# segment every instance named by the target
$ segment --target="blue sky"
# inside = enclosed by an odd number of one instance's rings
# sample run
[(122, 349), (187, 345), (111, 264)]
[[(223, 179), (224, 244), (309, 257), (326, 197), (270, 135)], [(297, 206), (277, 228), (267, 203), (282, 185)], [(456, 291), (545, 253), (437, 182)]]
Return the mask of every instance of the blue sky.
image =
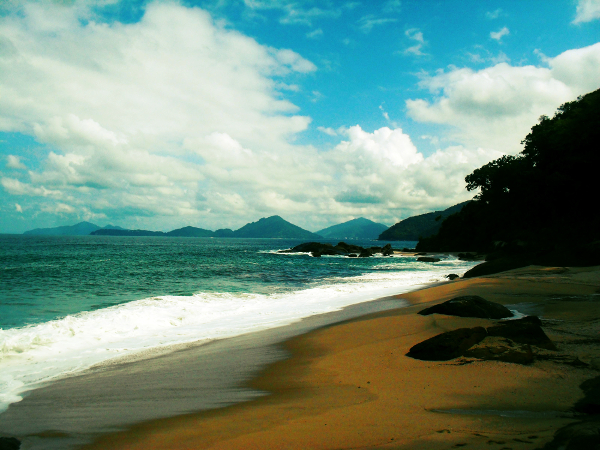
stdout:
[(600, 87), (600, 0), (498, 1), (277, 1), (273, 0), (155, 1), (82, 0), (36, 1), (8, 0), (0, 4), (0, 232), (17, 233), (33, 228), (72, 224), (83, 221), (165, 231), (188, 225), (209, 229), (232, 228), (275, 214), (312, 231), (361, 216), (390, 225), (408, 216), (447, 207), (472, 197), (464, 188), (464, 176), (498, 156), (520, 152), (520, 142), (542, 114), (552, 115), (559, 105)]

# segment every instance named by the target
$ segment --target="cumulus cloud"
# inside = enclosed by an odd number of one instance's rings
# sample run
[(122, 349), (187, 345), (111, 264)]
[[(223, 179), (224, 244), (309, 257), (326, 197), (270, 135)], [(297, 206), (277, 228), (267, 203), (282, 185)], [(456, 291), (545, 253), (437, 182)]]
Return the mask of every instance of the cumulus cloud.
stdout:
[[(348, 128), (314, 127), (339, 141), (327, 150), (295, 143), (311, 123), (285, 95), (301, 91), (304, 77), (318, 70), (317, 66), (293, 50), (268, 47), (213, 21), (208, 12), (171, 3), (150, 3), (139, 23), (106, 23), (94, 20), (92, 11), (76, 1), (71, 8), (48, 3), (28, 3), (15, 14), (0, 19), (0, 33), (3, 37), (0, 58), (0, 131), (16, 132), (35, 137), (48, 152), (33, 165), (19, 154), (7, 156), (5, 173), (0, 177), (0, 188), (11, 198), (1, 205), (5, 212), (21, 204), (24, 216), (35, 213), (87, 220), (108, 220), (121, 226), (168, 229), (191, 224), (211, 229), (242, 226), (250, 220), (274, 214), (314, 230), (340, 218), (368, 216), (390, 224), (412, 214), (448, 206), (471, 196), (464, 189), (464, 175), (510, 149), (502, 144), (519, 142), (540, 114), (547, 114), (562, 102), (573, 98), (598, 78), (598, 47), (570, 51), (544, 61), (547, 67), (513, 67), (505, 63), (480, 71), (452, 68), (423, 78), (419, 86), (432, 92), (434, 100), (414, 99), (406, 104), (414, 119), (455, 126), (456, 133), (453, 145), (430, 139), (437, 151), (426, 157), (381, 106), (389, 126), (369, 131), (358, 125)], [(405, 36), (421, 47), (427, 43), (419, 29), (410, 29)], [(307, 91), (305, 97), (320, 99), (322, 93)], [(256, 8), (276, 7), (274, 2), (261, 2)]]
[(597, 81), (600, 77), (600, 43), (580, 49), (570, 50), (547, 60), (549, 67), (523, 66), (517, 67), (504, 63), (477, 71), (471, 69), (451, 67), (448, 71), (440, 71), (433, 75), (423, 77), (419, 86), (430, 91), (436, 98), (432, 101), (421, 99), (408, 100), (406, 104), (409, 115), (418, 121), (452, 125), (454, 129), (452, 138), (470, 147), (482, 147), (493, 148), (509, 153), (517, 153), (521, 148), (519, 143), (527, 134), (540, 115), (551, 113), (561, 104), (597, 88)]
[(510, 32), (508, 28), (507, 27), (503, 27), (503, 28), (496, 32), (491, 32), (489, 37), (499, 42), (501, 41), (502, 37), (510, 34)]
[(24, 170), (28, 168), (24, 165), (24, 164), (20, 162), (20, 158), (18, 156), (12, 155), (7, 155), (7, 160), (6, 167), (11, 169)]
[(600, 0), (578, 0), (576, 10), (576, 15), (573, 21), (574, 24), (589, 22), (595, 20), (600, 19)]
[[(235, 198), (230, 193), (234, 188), (218, 184), (235, 177), (231, 170), (241, 170), (243, 175), (234, 185), (255, 184), (250, 195), (266, 186), (275, 191), (291, 185), (299, 176), (277, 176), (281, 171), (276, 160), (295, 165), (285, 156), (303, 150), (290, 144), (291, 137), (308, 127), (310, 119), (296, 114), (298, 108), (282, 96), (283, 91), (299, 91), (298, 85), (285, 80), (318, 70), (314, 64), (293, 51), (262, 46), (252, 39), (216, 24), (206, 11), (170, 3), (150, 3), (140, 22), (128, 24), (94, 22), (92, 12), (77, 2), (74, 7), (60, 7), (50, 3), (30, 3), (0, 19), (3, 52), (0, 56), (0, 85), (3, 95), (0, 105), (0, 131), (27, 133), (53, 149), (41, 163), (40, 168), (14, 178), (3, 177), (0, 184), (11, 195), (58, 198), (82, 215), (89, 206), (97, 216), (127, 210), (135, 214), (201, 215), (212, 208), (217, 211), (226, 204), (221, 198)], [(243, 155), (256, 158), (263, 166), (252, 163), (245, 171), (233, 162), (250, 160)], [(7, 168), (24, 169), (17, 155), (7, 157)], [(46, 212), (66, 213), (68, 208), (44, 205)]]
[(333, 195), (333, 200), (324, 206), (332, 212), (341, 215), (364, 215), (375, 214), (392, 223), (406, 215), (437, 208), (472, 197), (464, 188), (464, 177), (474, 169), (502, 155), (499, 151), (481, 149), (470, 150), (462, 146), (454, 146), (438, 150), (428, 157), (419, 152), (408, 135), (399, 128), (392, 129), (384, 127), (369, 133), (357, 125), (344, 131), (346, 139), (329, 152), (323, 155), (323, 164), (332, 170), (338, 186)]
[(16, 203), (15, 204), (15, 210), (20, 213), (24, 212), (23, 211), (23, 210), (20, 204)]

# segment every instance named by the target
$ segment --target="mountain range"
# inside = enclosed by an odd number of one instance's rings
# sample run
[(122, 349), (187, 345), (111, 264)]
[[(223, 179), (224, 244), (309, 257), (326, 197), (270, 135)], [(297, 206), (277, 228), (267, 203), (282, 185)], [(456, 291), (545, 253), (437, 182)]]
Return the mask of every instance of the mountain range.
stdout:
[(308, 240), (333, 239), (345, 240), (352, 239), (366, 239), (388, 241), (416, 241), (421, 237), (431, 236), (437, 232), (444, 218), (461, 210), (466, 202), (454, 206), (442, 211), (438, 211), (411, 217), (400, 222), (389, 228), (385, 225), (363, 218), (359, 218), (325, 228), (317, 232), (313, 233), (291, 223), (276, 215), (247, 224), (237, 230), (226, 229), (220, 229), (213, 231), (192, 226), (188, 226), (167, 232), (144, 230), (131, 230), (111, 225), (103, 227), (87, 222), (82, 222), (72, 226), (64, 226), (52, 228), (39, 228), (23, 233), (29, 235), (87, 235), (124, 236), (195, 237), (275, 238), (288, 238)]
[(175, 237), (229, 237), (252, 238), (291, 238), (315, 240), (323, 237), (303, 229), (286, 221), (279, 216), (272, 216), (247, 224), (236, 231), (229, 229), (219, 229), (215, 231), (189, 226), (167, 232), (144, 230), (131, 230), (111, 225), (102, 227), (89, 222), (81, 222), (75, 225), (50, 228), (38, 228), (24, 232), (25, 235), (93, 235), (116, 236), (152, 236)]

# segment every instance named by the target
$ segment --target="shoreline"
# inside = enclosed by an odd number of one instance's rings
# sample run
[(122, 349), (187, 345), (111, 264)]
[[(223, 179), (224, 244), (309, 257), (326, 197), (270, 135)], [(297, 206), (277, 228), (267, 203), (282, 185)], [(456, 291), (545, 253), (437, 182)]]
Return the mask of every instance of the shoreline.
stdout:
[[(589, 364), (597, 355), (588, 355), (569, 341), (568, 333), (559, 327), (579, 327), (584, 316), (589, 316), (590, 296), (597, 294), (600, 286), (600, 268), (541, 268), (529, 267), (492, 276), (456, 281), (397, 296), (412, 303), (409, 307), (370, 314), (323, 327), (292, 338), (282, 343), (292, 356), (269, 366), (248, 384), (255, 388), (269, 391), (271, 395), (225, 408), (138, 424), (126, 431), (105, 436), (85, 449), (232, 448), (364, 448), (437, 449), (467, 446), (477, 448), (535, 448), (551, 441), (557, 430), (576, 421), (568, 412), (583, 395), (579, 385), (600, 371)], [(493, 321), (445, 316), (419, 316), (415, 314), (427, 303), (437, 303), (466, 293), (482, 295), (490, 300), (542, 311), (542, 317), (564, 322), (547, 332), (563, 352), (574, 353), (588, 362), (580, 368), (551, 361), (537, 361), (529, 366), (487, 361), (463, 361), (431, 362), (414, 360), (405, 356), (407, 348), (444, 330), (466, 326), (487, 325)], [(505, 417), (489, 411), (532, 411), (532, 417)], [(475, 415), (443, 413), (439, 410), (472, 410)]]
[[(600, 288), (600, 268), (561, 269), (527, 268), (496, 275), (431, 285), (388, 299), (367, 302), (373, 305), (383, 301), (381, 311), (367, 311), (365, 303), (352, 306), (342, 314), (332, 313), (303, 320), (290, 336), (274, 333), (259, 346), (263, 353), (266, 348), (271, 359), (264, 365), (255, 365), (250, 377), (235, 379), (253, 392), (270, 392), (267, 396), (250, 397), (244, 402), (202, 411), (128, 424), (126, 430), (103, 429), (95, 443), (81, 448), (91, 449), (180, 448), (378, 448), (450, 448), (449, 443), (473, 442), (487, 433), (489, 441), (500, 441), (511, 435), (511, 448), (533, 448), (514, 440), (536, 435), (536, 443), (550, 440), (555, 430), (575, 420), (566, 417), (504, 418), (480, 412), (498, 409), (565, 412), (582, 394), (578, 384), (592, 373), (581, 369), (566, 370), (546, 361), (529, 366), (492, 362), (430, 362), (414, 360), (405, 356), (407, 348), (440, 332), (464, 326), (486, 325), (492, 321), (444, 316), (425, 317), (414, 314), (426, 303), (438, 303), (454, 296), (473, 293), (504, 304), (519, 304), (523, 312), (540, 314), (540, 307), (549, 308), (539, 299), (549, 295), (590, 295)], [(65, 407), (77, 404), (73, 381), (82, 381), (80, 389), (86, 389), (103, 377), (96, 373), (86, 377), (74, 377), (34, 392), (23, 401), (39, 405), (50, 398), (39, 394), (68, 395)], [(49, 446), (36, 447), (36, 443), (63, 442), (69, 437), (48, 429), (27, 438), (27, 448), (53, 448)], [(200, 355), (186, 350), (175, 355), (188, 369), (201, 363)], [(159, 372), (147, 373), (149, 365), (130, 364), (134, 376), (147, 375), (157, 380)], [(479, 410), (479, 416), (438, 412), (463, 409)], [(531, 396), (532, 388), (546, 392), (546, 401), (541, 403)], [(186, 384), (179, 400), (199, 394)], [(488, 387), (477, 386), (466, 389), (466, 384), (486, 381)], [(392, 309), (398, 301), (408, 301), (410, 306)], [(245, 360), (237, 360), (241, 365), (253, 364), (253, 354)], [(237, 343), (237, 350), (247, 353), (249, 347)], [(101, 403), (92, 391), (89, 402)], [(498, 380), (498, 369), (510, 375)], [(128, 386), (120, 384), (114, 391), (123, 392)], [(561, 377), (569, 378), (557, 387), (556, 381)], [(455, 385), (457, 381), (467, 383), (459, 390)], [(212, 350), (208, 344), (200, 353)]]
[(289, 357), (280, 344), (289, 338), (318, 328), (373, 312), (404, 307), (405, 302), (391, 296), (346, 306), (340, 310), (309, 316), (291, 324), (212, 341), (181, 344), (107, 361), (78, 374), (47, 383), (27, 392), (21, 402), (15, 403), (0, 415), (0, 435), (21, 438), (24, 448), (36, 450), (78, 448), (107, 433), (121, 430), (139, 423), (155, 419), (159, 420), (193, 412), (215, 409), (246, 402), (266, 394), (247, 383), (269, 364)]

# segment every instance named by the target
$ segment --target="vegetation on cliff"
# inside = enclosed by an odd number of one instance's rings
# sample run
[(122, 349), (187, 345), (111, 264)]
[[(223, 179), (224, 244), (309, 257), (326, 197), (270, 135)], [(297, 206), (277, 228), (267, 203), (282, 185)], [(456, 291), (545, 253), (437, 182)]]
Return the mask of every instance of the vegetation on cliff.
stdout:
[(600, 89), (560, 106), (552, 119), (544, 115), (523, 141), (524, 150), (516, 156), (506, 155), (479, 168), (466, 177), (467, 190), (480, 192), (458, 213), (450, 216), (443, 222), (438, 234), (420, 240), (417, 249), (423, 251), (473, 251), (491, 254), (491, 259), (501, 259), (507, 256), (521, 255), (528, 263), (590, 264), (599, 262), (598, 242), (600, 231), (600, 216), (598, 206), (600, 189), (596, 178), (600, 161), (598, 147), (600, 140)]

